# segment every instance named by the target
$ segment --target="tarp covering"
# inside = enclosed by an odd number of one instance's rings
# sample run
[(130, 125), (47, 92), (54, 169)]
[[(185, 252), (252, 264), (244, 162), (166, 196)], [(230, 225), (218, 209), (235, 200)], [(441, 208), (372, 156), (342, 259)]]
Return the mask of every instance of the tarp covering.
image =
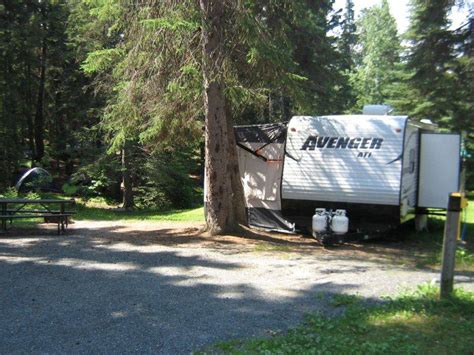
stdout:
[(270, 156), (278, 155), (278, 153), (272, 152), (266, 152), (269, 154), (264, 154), (262, 150), (272, 144), (280, 144), (284, 145), (286, 137), (286, 124), (282, 123), (276, 123), (272, 124), (252, 125), (234, 127), (234, 129), (237, 146), (256, 156), (260, 157), (264, 161), (273, 159)]
[(238, 126), (234, 127), (236, 139), (238, 145), (245, 145), (249, 143), (261, 143), (262, 145), (270, 143), (284, 143), (286, 138), (286, 127), (287, 127), (285, 123), (273, 123), (271, 124), (254, 125), (242, 126)]
[(279, 210), (274, 210), (262, 208), (248, 208), (247, 212), (249, 225), (255, 227), (274, 231), (285, 232), (294, 232), (294, 224), (287, 221)]
[(235, 135), (238, 148), (239, 168), (246, 201), (248, 221), (250, 226), (286, 232), (294, 232), (294, 225), (285, 220), (281, 214), (281, 184), (286, 134), (286, 124), (279, 123), (262, 125), (242, 126), (235, 127)]

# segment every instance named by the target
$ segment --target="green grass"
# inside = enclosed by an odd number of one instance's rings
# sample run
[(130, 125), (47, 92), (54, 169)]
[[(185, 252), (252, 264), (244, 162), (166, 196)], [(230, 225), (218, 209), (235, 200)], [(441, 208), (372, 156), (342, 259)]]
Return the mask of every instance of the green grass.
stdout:
[(204, 212), (202, 207), (191, 209), (185, 209), (181, 210), (177, 209), (161, 211), (159, 210), (134, 210), (126, 211), (113, 208), (109, 208), (89, 207), (78, 203), (77, 209), (77, 213), (74, 217), (74, 220), (84, 220), (107, 221), (179, 221), (200, 222), (204, 221)]
[[(73, 216), (73, 220), (80, 221), (84, 220), (101, 221), (127, 221), (131, 222), (142, 221), (156, 222), (161, 221), (201, 222), (204, 222), (204, 212), (202, 207), (193, 209), (175, 210), (159, 211), (145, 210), (120, 211), (112, 209), (84, 207), (83, 205), (77, 205), (77, 213)], [(29, 228), (33, 228), (39, 223), (43, 222), (44, 218), (32, 218), (28, 219), (14, 220), (12, 227)], [(7, 228), (11, 228), (9, 224)]]
[[(445, 218), (441, 216), (430, 217), (429, 224), (429, 231), (425, 231), (420, 233), (410, 232), (406, 239), (414, 248), (412, 251), (416, 261), (416, 267), (421, 268), (439, 268), (441, 261), (441, 255), (443, 240), (444, 226)], [(463, 245), (460, 244), (456, 253), (456, 269), (459, 271), (474, 271), (474, 199), (470, 196), (469, 206), (462, 213), (461, 219), (462, 221), (461, 229), (466, 228), (464, 234), (466, 243)], [(404, 261), (402, 257), (399, 261)]]
[[(107, 203), (102, 199), (93, 199), (87, 200), (76, 199), (76, 205), (73, 220), (114, 221), (175, 221), (204, 222), (204, 209), (201, 207), (190, 209), (178, 209), (160, 210), (142, 209), (122, 210), (116, 205), (111, 205)], [(36, 224), (41, 222), (44, 218), (34, 218), (30, 219), (14, 220), (13, 226), (26, 227), (32, 227)], [(35, 194), (31, 193), (24, 197), (34, 199), (44, 198), (69, 199), (69, 197), (65, 197), (61, 195), (45, 194)], [(40, 208), (42, 206), (30, 205), (29, 208)], [(8, 197), (15, 198), (18, 196), (4, 196), (0, 195), (0, 197)]]
[(73, 220), (115, 221), (179, 221), (200, 222), (204, 222), (204, 209), (201, 207), (190, 209), (173, 209), (163, 210), (141, 209), (124, 210), (115, 205), (107, 204), (103, 199), (93, 199), (88, 201), (80, 200), (76, 200), (76, 213)]
[(438, 300), (438, 288), (432, 285), (424, 285), (415, 292), (407, 293), (392, 299), (388, 299), (379, 306), (367, 306), (359, 296), (335, 295), (328, 302), (328, 307), (339, 308), (343, 307), (344, 311), (340, 317), (330, 318), (317, 313), (308, 316), (304, 323), (284, 334), (267, 339), (262, 339), (226, 342), (218, 344), (208, 352), (271, 354), (424, 354), (471, 354), (474, 349), (474, 293), (456, 289), (454, 296), (448, 300)]

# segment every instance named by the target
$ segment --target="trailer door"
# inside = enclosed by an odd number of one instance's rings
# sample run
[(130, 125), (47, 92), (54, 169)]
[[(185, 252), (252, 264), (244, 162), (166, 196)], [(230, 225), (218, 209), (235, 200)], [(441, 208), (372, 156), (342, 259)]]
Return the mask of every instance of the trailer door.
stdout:
[(422, 133), (420, 141), (420, 161), (419, 180), (418, 207), (427, 208), (447, 208), (448, 197), (450, 193), (459, 191), (460, 187), (461, 153), (461, 134)]

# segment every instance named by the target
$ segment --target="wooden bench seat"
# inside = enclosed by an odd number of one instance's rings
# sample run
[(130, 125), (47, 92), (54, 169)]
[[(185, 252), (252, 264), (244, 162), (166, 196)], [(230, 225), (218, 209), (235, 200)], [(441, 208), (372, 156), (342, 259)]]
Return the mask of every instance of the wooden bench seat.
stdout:
[(44, 218), (45, 223), (57, 223), (58, 233), (59, 235), (61, 231), (65, 231), (65, 227), (67, 227), (69, 223), (69, 219), (74, 213), (70, 212), (64, 213), (45, 213), (43, 210), (43, 213), (31, 214), (24, 214), (22, 213), (18, 214), (4, 215), (0, 215), (0, 220), (9, 221), (11, 225), (14, 218), (16, 220), (21, 219)]
[[(7, 213), (15, 213), (13, 214), (22, 213), (61, 213), (61, 211), (55, 211), (37, 210), (25, 210), (23, 209), (19, 210), (14, 210), (10, 209), (5, 211)], [(72, 211), (65, 211), (62, 213), (69, 213), (73, 214), (77, 212)]]
[(20, 219), (39, 218), (62, 217), (69, 217), (73, 215), (73, 213), (62, 213), (64, 214), (58, 213), (46, 213), (38, 214), (40, 213), (36, 214), (20, 214), (4, 215), (0, 215), (0, 219), (7, 219), (5, 220), (14, 219)]

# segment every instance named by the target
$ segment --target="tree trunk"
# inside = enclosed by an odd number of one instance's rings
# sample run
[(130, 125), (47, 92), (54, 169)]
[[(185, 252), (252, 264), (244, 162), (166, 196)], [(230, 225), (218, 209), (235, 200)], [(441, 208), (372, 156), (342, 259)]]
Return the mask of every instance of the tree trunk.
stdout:
[(247, 219), (245, 207), (245, 199), (243, 187), (240, 175), (238, 160), (237, 149), (233, 125), (230, 113), (228, 109), (226, 114), (229, 134), (228, 138), (229, 144), (228, 149), (229, 159), (228, 157), (229, 171), (229, 175), (231, 179), (233, 211), (235, 220), (238, 224), (247, 225)]
[(203, 19), (202, 33), (203, 45), (203, 63), (205, 118), (205, 149), (206, 217), (207, 231), (212, 235), (224, 234), (236, 230), (244, 217), (242, 188), (240, 184), (235, 142), (231, 119), (227, 112), (226, 101), (224, 94), (223, 67), (223, 45), (224, 41), (223, 30), (225, 4), (220, 0), (199, 0)]
[(34, 135), (34, 126), (32, 113), (34, 104), (32, 98), (33, 94), (31, 88), (31, 83), (32, 79), (30, 63), (26, 63), (26, 86), (25, 99), (26, 103), (24, 107), (25, 107), (25, 114), (27, 123), (27, 127), (28, 145), (30, 150), (31, 158), (31, 163), (33, 167), (33, 165), (36, 154)]
[(134, 204), (133, 191), (133, 187), (130, 169), (130, 151), (126, 145), (122, 150), (122, 176), (123, 198), (123, 209), (129, 209), (133, 208)]
[(44, 93), (45, 89), (46, 69), (46, 56), (47, 52), (46, 39), (43, 37), (41, 52), (40, 80), (37, 99), (36, 112), (34, 122), (34, 131), (36, 152), (35, 156), (35, 160), (39, 162), (44, 156), (44, 149), (45, 151), (44, 142)]
[(273, 105), (274, 104), (272, 99), (272, 95), (270, 92), (268, 95), (268, 122), (273, 122), (273, 118), (274, 114)]

